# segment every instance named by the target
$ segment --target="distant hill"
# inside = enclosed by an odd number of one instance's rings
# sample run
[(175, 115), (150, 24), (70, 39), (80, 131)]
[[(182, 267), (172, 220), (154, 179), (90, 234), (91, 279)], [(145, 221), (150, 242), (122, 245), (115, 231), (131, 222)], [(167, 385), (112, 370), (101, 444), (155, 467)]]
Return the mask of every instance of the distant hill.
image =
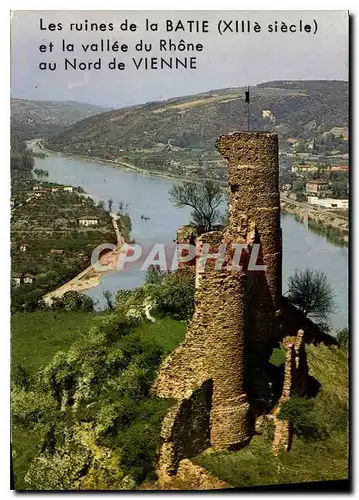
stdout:
[[(126, 150), (152, 149), (167, 146), (182, 148), (199, 148), (212, 151), (218, 135), (236, 130), (247, 130), (247, 106), (244, 100), (246, 88), (223, 89), (120, 109), (98, 114), (76, 123), (62, 132), (51, 136), (48, 141), (49, 148), (60, 151), (95, 156), (100, 152), (107, 151), (114, 154), (121, 149)], [(348, 82), (340, 81), (272, 81), (257, 85), (251, 89), (250, 120), (250, 130), (269, 130), (276, 131), (282, 139), (290, 137), (304, 138), (317, 136), (336, 127), (346, 127), (348, 123)]]
[(53, 133), (59, 132), (76, 122), (105, 111), (105, 108), (89, 104), (69, 101), (64, 102), (54, 101), (38, 101), (13, 98), (11, 100), (11, 131), (13, 136), (19, 141), (25, 140), (40, 136), (43, 137)]

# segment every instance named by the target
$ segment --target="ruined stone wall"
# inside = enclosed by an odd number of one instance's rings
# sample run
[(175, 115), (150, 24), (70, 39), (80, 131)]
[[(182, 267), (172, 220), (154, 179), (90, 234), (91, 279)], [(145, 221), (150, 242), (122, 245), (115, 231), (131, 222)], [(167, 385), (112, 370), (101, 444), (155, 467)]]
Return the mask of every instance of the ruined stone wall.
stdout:
[(273, 444), (273, 451), (276, 456), (282, 448), (287, 451), (290, 449), (293, 437), (293, 431), (291, 422), (278, 419), (276, 415), (278, 414), (283, 403), (289, 400), (294, 391), (299, 396), (306, 395), (308, 388), (308, 382), (309, 378), (307, 360), (306, 356), (303, 330), (299, 330), (296, 337), (290, 336), (286, 337), (283, 341), (283, 345), (286, 351), (285, 359), (284, 378), (281, 398), (279, 399), (278, 404), (273, 413), (274, 417), (275, 430)]
[[(187, 330), (184, 342), (169, 355), (161, 366), (152, 390), (157, 396), (175, 399), (175, 403), (166, 414), (162, 425), (161, 442), (157, 471), (160, 481), (164, 482), (178, 473), (179, 467), (185, 458), (189, 458), (209, 447), (216, 449), (233, 449), (247, 443), (254, 433), (255, 417), (268, 412), (267, 403), (273, 405), (271, 390), (271, 371), (267, 370), (272, 350), (283, 338), (286, 351), (284, 379), (282, 393), (273, 415), (275, 433), (273, 445), (274, 453), (290, 448), (292, 437), (292, 425), (277, 418), (281, 405), (288, 400), (293, 390), (299, 395), (307, 395), (309, 378), (304, 345), (305, 338), (314, 340), (320, 330), (282, 297), (282, 246), (280, 222), (280, 204), (278, 182), (278, 142), (276, 134), (265, 132), (240, 132), (220, 137), (215, 146), (228, 163), (230, 193), (228, 226), (223, 232), (215, 231), (201, 235), (196, 241), (196, 271), (195, 312)], [(200, 272), (201, 260), (207, 244), (211, 253), (216, 254), (221, 244), (226, 245), (227, 250), (223, 265), (217, 268), (215, 259), (207, 261), (204, 271)], [(226, 267), (232, 264), (233, 253), (228, 251), (233, 243), (246, 245), (241, 262), (243, 269), (235, 271)], [(246, 268), (255, 243), (261, 245), (257, 264), (264, 264), (267, 269), (252, 271)], [(187, 228), (180, 228), (178, 239), (187, 238)], [(305, 327), (306, 335), (297, 329)]]

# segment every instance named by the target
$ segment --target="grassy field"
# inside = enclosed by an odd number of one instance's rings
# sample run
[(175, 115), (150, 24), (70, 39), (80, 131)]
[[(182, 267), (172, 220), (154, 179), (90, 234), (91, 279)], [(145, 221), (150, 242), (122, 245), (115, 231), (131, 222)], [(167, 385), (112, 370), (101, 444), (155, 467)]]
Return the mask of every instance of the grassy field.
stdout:
[(184, 339), (186, 328), (186, 323), (167, 318), (156, 321), (156, 323), (145, 323), (140, 326), (138, 330), (143, 338), (151, 339), (157, 341), (163, 349), (165, 354), (170, 353)]
[(201, 465), (211, 472), (220, 479), (227, 482), (234, 487), (243, 487), (344, 479), (348, 478), (348, 449), (347, 422), (348, 376), (346, 351), (337, 348), (321, 346), (315, 347), (311, 345), (306, 347), (310, 372), (321, 384), (321, 389), (314, 403), (314, 409), (322, 434), (320, 439), (313, 440), (295, 437), (291, 452), (284, 452), (275, 458), (272, 451), (272, 439), (267, 435), (258, 435), (253, 438), (248, 446), (239, 451), (220, 453), (204, 453), (194, 459), (195, 463)]
[(81, 331), (86, 331), (96, 318), (103, 317), (103, 314), (95, 313), (71, 312), (45, 312), (38, 311), (31, 313), (17, 313), (12, 316), (11, 321), (11, 358), (12, 366), (18, 363), (31, 375), (35, 374), (40, 368), (48, 363), (56, 352), (60, 350), (67, 350), (71, 344), (78, 336)]

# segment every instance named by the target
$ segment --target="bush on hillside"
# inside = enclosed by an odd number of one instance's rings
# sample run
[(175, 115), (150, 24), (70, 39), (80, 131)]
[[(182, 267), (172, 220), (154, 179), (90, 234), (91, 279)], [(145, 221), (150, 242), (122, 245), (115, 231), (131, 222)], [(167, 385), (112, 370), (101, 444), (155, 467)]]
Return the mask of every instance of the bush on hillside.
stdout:
[(340, 330), (337, 333), (336, 337), (339, 343), (340, 347), (344, 348), (348, 348), (349, 339), (349, 335), (348, 328), (344, 328)]
[(290, 398), (289, 400), (283, 403), (277, 416), (281, 420), (287, 420), (292, 423), (294, 432), (299, 436), (312, 439), (318, 439), (320, 436), (320, 430), (317, 419), (317, 415), (314, 410), (314, 400), (306, 398), (300, 397), (294, 394)]
[(93, 300), (89, 297), (85, 295), (78, 292), (72, 291), (68, 291), (61, 297), (55, 297), (52, 299), (51, 310), (58, 310), (77, 311), (92, 312), (94, 309), (94, 304)]

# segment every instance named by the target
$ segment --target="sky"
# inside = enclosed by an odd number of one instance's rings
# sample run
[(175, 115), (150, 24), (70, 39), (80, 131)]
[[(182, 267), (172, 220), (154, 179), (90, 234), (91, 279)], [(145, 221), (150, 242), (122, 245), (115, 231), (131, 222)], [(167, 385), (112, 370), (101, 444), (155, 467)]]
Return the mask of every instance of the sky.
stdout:
[[(252, 85), (271, 80), (348, 80), (348, 11), (72, 11), (16, 11), (12, 13), (11, 26), (11, 97), (40, 100), (77, 101), (115, 108), (198, 93), (214, 89)], [(139, 64), (140, 58), (196, 58), (196, 69), (164, 70), (137, 70), (134, 61)], [(82, 45), (95, 44), (101, 41), (128, 45), (127, 52), (84, 52)], [(159, 51), (160, 40), (185, 43), (202, 44), (202, 51)], [(70, 23), (83, 23), (86, 19), (89, 23), (106, 24), (113, 23), (114, 31), (70, 31)], [(70, 66), (65, 70), (64, 60), (82, 62), (97, 61), (101, 56), (101, 69), (74, 70)], [(199, 29), (203, 27), (203, 21), (207, 21), (208, 32), (189, 32), (188, 20), (199, 21)], [(250, 33), (235, 32), (235, 22), (250, 21)], [(125, 70), (111, 70), (106, 66), (114, 59), (125, 64)], [(136, 51), (136, 44), (141, 40), (153, 46), (150, 52)], [(56, 63), (56, 71), (41, 70), (38, 65), (42, 63)], [(288, 32), (268, 32), (268, 25), (274, 26), (275, 21)], [(145, 19), (157, 24), (157, 31), (145, 31)], [(136, 31), (124, 31), (119, 28), (127, 19), (127, 25), (136, 24)], [(63, 39), (68, 44), (74, 44), (74, 52), (62, 52)], [(180, 20), (185, 30), (167, 31), (165, 27), (176, 26)], [(311, 26), (311, 32), (299, 32), (300, 23)], [(219, 20), (223, 30), (221, 35), (218, 31)], [(57, 28), (53, 31), (48, 27), (51, 23)], [(260, 32), (252, 31), (255, 26), (260, 27)], [(53, 43), (52, 52), (49, 52), (49, 42)], [(289, 27), (298, 31), (289, 32)], [(315, 23), (318, 29), (314, 35)], [(57, 29), (60, 22), (62, 30)]]

